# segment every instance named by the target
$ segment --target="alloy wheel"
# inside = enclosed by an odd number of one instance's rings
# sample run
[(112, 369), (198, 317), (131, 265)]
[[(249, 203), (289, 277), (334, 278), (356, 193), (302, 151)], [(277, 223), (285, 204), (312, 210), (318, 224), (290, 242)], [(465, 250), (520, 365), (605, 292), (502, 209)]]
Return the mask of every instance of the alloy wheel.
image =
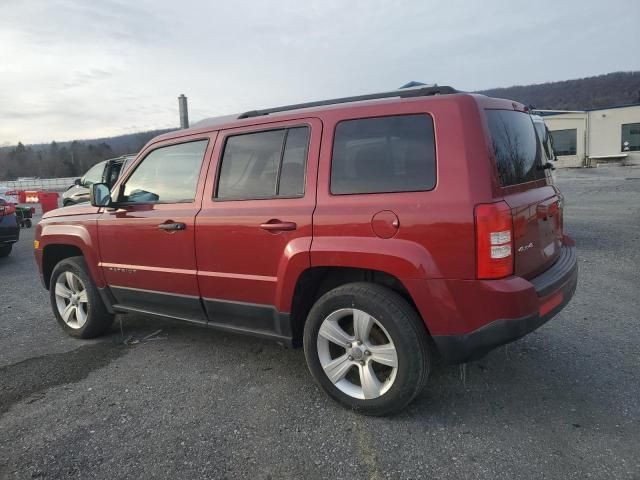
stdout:
[(58, 311), (62, 319), (70, 328), (79, 329), (83, 327), (87, 320), (88, 312), (88, 297), (86, 288), (81, 279), (75, 274), (69, 271), (65, 271), (60, 274), (56, 280), (55, 287), (55, 298)]
[(343, 308), (333, 312), (324, 319), (318, 332), (317, 341), (317, 351), (321, 365), (328, 379), (342, 392), (354, 398), (368, 400), (380, 397), (390, 389), (396, 377), (398, 368), (398, 360), (396, 348), (389, 334), (379, 321), (364, 311), (353, 308)]

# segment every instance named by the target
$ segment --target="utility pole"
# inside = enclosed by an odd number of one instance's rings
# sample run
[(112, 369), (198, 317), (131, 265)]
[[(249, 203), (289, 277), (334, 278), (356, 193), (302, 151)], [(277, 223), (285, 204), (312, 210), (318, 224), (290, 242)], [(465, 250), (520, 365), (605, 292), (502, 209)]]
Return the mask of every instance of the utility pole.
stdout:
[(189, 128), (188, 109), (187, 101), (187, 97), (182, 93), (178, 98), (179, 107), (180, 127), (182, 129)]

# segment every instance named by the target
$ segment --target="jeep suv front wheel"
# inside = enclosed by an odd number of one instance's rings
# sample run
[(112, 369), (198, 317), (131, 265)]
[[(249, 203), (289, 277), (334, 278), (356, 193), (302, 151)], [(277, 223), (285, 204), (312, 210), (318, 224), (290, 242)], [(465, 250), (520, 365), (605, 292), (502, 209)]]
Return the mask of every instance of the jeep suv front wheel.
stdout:
[(53, 270), (50, 282), (50, 294), (52, 306), (58, 322), (68, 335), (80, 338), (91, 338), (100, 335), (108, 330), (112, 324), (114, 316), (108, 312), (89, 274), (83, 257), (72, 257), (60, 261)]
[(410, 403), (425, 385), (431, 366), (431, 358), (427, 332), (417, 312), (397, 293), (380, 285), (365, 283), (352, 283), (337, 288), (323, 295), (311, 309), (304, 331), (304, 346), (307, 363), (314, 378), (332, 397), (348, 407), (369, 415), (385, 415), (397, 412)]

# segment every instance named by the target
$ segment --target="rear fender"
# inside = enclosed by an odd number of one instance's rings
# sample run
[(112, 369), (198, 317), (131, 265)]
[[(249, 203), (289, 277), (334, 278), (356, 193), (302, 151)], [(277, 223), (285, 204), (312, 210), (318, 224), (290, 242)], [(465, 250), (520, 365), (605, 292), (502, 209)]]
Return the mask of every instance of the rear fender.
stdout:
[(293, 296), (297, 281), (300, 276), (310, 265), (310, 256), (309, 252), (311, 245), (311, 237), (299, 237), (288, 243), (283, 255), (279, 262), (277, 276), (277, 283), (275, 295), (275, 306), (279, 312), (291, 312)]
[(321, 266), (335, 266), (379, 270), (400, 279), (433, 278), (442, 278), (441, 273), (432, 256), (422, 245), (408, 240), (354, 237), (322, 237), (313, 239), (313, 247), (311, 253), (311, 263), (312, 267)]

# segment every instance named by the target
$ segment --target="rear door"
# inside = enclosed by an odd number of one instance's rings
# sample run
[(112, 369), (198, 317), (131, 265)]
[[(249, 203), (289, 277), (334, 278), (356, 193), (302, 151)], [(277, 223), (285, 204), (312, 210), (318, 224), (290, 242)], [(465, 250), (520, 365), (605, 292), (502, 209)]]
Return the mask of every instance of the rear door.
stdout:
[(519, 276), (532, 277), (548, 268), (556, 259), (560, 253), (562, 237), (562, 200), (558, 190), (551, 183), (549, 170), (544, 168), (545, 158), (532, 121), (529, 114), (515, 110), (486, 109), (485, 111), (491, 136), (492, 148), (499, 179), (499, 190), (512, 211), (514, 226), (514, 242), (515, 256), (514, 273)]
[(98, 221), (98, 234), (102, 271), (118, 306), (125, 310), (151, 313), (198, 322), (207, 321), (201, 305), (196, 274), (195, 245), (195, 217), (200, 208), (207, 162), (203, 162), (210, 139), (199, 137), (192, 140), (162, 144), (149, 151), (117, 188), (119, 192), (117, 208), (106, 209)]
[(300, 272), (310, 266), (309, 253), (312, 237), (312, 219), (316, 198), (316, 175), (322, 123), (317, 119), (302, 119), (226, 130), (220, 132), (213, 155), (217, 160), (217, 171), (210, 170), (203, 200), (203, 207), (196, 220), (196, 245), (199, 286), (209, 321), (217, 326), (245, 330), (274, 337), (289, 337), (287, 322), (280, 322), (281, 314), (290, 312), (287, 301), (279, 301), (279, 293), (287, 279), (287, 272)]

